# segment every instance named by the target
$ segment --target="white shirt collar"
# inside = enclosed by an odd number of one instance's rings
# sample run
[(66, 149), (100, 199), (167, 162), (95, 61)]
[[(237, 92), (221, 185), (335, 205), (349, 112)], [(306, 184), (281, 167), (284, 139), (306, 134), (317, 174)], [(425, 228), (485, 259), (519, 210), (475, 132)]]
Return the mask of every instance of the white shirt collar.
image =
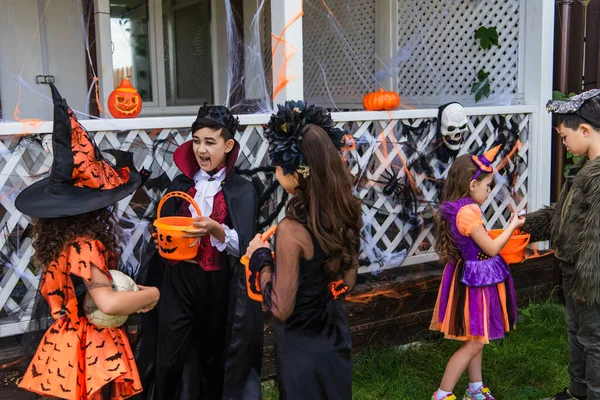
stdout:
[[(209, 217), (212, 213), (214, 201), (214, 197), (222, 188), (222, 183), (226, 175), (226, 168), (223, 168), (211, 176), (208, 173), (201, 169), (194, 175), (196, 193), (194, 197), (195, 202), (197, 203), (200, 209), (202, 216)], [(197, 213), (191, 204), (189, 207), (192, 217), (196, 217)]]
[(195, 182), (202, 181), (209, 181), (213, 177), (212, 181), (217, 181), (221, 182), (224, 180), (226, 172), (226, 168), (221, 168), (218, 172), (211, 176), (207, 172), (202, 169), (200, 169), (195, 173), (193, 178)]

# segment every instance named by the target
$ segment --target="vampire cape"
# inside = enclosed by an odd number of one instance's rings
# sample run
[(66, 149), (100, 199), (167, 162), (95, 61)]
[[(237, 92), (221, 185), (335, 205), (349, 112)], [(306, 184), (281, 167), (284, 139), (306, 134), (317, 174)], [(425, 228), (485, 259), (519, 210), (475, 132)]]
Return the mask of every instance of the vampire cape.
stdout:
[[(245, 281), (245, 271), (238, 257), (227, 255), (231, 276), (229, 288), (229, 309), (227, 318), (226, 351), (223, 391), (222, 399), (261, 399), (260, 371), (262, 358), (263, 340), (263, 320), (261, 304), (248, 297)], [(252, 183), (236, 174), (233, 168), (236, 161), (240, 147), (236, 141), (233, 149), (227, 158), (227, 172), (222, 188), (228, 212), (229, 221), (239, 237), (239, 254), (243, 255), (256, 232), (255, 224), (257, 216), (257, 197)], [(135, 350), (138, 367), (144, 389), (143, 398), (152, 398), (158, 331), (158, 313), (156, 308), (150, 312), (142, 314), (137, 345)], [(166, 260), (159, 255), (154, 244), (150, 243), (142, 260), (140, 272), (137, 281), (143, 285), (160, 287)], [(190, 178), (198, 169), (197, 161), (190, 158), (186, 164), (189, 170), (177, 163), (183, 173), (174, 179), (167, 191), (186, 191), (196, 183)], [(176, 215), (183, 200), (179, 198), (172, 198), (165, 202), (161, 211), (161, 217)], [(190, 141), (182, 145), (190, 148), (185, 157), (193, 157)]]

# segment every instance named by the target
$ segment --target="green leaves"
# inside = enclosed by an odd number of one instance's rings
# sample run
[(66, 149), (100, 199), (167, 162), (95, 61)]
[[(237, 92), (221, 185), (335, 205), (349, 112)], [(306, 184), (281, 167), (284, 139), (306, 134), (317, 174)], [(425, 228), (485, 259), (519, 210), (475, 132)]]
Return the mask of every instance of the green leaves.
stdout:
[[(481, 48), (488, 51), (494, 45), (499, 47), (499, 36), (496, 27), (486, 27), (482, 26), (477, 29), (474, 35), (475, 39), (479, 39)], [(471, 94), (475, 94), (475, 101), (478, 102), (483, 98), (488, 98), (491, 92), (489, 77), (489, 74), (482, 69), (481, 68), (477, 74), (477, 78), (473, 83), (471, 89)]]
[(570, 161), (569, 163), (568, 161), (564, 168), (564, 177), (567, 178), (570, 168), (577, 164), (581, 158), (581, 156), (575, 156), (571, 153), (567, 152), (566, 156), (567, 160), (571, 160)]
[(477, 73), (477, 79), (472, 85), (471, 90), (471, 94), (475, 93), (475, 98), (476, 102), (480, 101), (483, 97), (487, 98), (491, 92), (489, 80), (489, 74), (482, 69)]
[(555, 100), (561, 101), (565, 101), (574, 96), (575, 96), (575, 93), (572, 93), (572, 92), (567, 95), (560, 91), (555, 90), (552, 94), (552, 99)]
[(490, 49), (494, 45), (499, 46), (499, 36), (496, 27), (488, 27), (488, 28), (481, 26), (475, 33), (475, 39), (480, 39), (480, 45), (482, 49), (486, 50)]

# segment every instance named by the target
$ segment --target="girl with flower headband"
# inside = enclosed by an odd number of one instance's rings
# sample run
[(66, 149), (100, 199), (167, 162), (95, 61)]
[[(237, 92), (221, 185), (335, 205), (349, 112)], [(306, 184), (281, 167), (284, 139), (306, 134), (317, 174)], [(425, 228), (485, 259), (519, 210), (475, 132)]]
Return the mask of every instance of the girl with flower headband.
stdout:
[(262, 242), (258, 234), (249, 246), (246, 254), (250, 259), (251, 280), (259, 278), (264, 307), (274, 316), (276, 363), (280, 399), (351, 399), (352, 378), (351, 345), (347, 311), (338, 296), (353, 287), (356, 279), (360, 242), (359, 235), (362, 225), (360, 200), (352, 193), (352, 177), (340, 154), (344, 132), (334, 127), (330, 114), (320, 107), (292, 101), (279, 106), (279, 111), (271, 117), (264, 135), (269, 142), (271, 163), (276, 167), (276, 177), (284, 189), (293, 196), (286, 206), (286, 218), (279, 223), (275, 239), (275, 261), (268, 244)]
[(447, 262), (444, 270), (430, 329), (443, 332), (446, 338), (464, 342), (449, 360), (439, 389), (432, 395), (431, 400), (456, 400), (452, 392), (460, 376), (467, 370), (469, 377), (469, 384), (463, 399), (489, 400), (494, 398), (488, 388), (482, 382), (482, 348), (491, 340), (500, 339), (516, 325), (517, 311), (514, 286), (509, 267), (499, 254), (515, 230), (524, 224), (525, 219), (515, 215), (506, 229), (495, 239), (490, 238), (485, 228), (480, 207), (488, 198), (493, 177), (492, 163), (500, 148), (498, 146), (481, 156), (465, 155), (458, 157), (452, 165), (445, 183), (437, 222), (436, 249), (441, 259)]

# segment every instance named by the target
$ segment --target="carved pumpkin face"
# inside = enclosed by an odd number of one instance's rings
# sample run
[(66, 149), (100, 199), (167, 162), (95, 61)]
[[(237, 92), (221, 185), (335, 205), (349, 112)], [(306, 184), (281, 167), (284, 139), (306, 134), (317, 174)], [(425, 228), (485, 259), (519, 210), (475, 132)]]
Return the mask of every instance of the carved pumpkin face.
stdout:
[(160, 248), (160, 251), (166, 254), (171, 254), (175, 252), (177, 250), (178, 246), (173, 243), (173, 237), (170, 235), (162, 233), (158, 235), (158, 244)]
[(134, 118), (138, 116), (142, 109), (142, 100), (137, 90), (133, 87), (128, 79), (123, 79), (118, 87), (109, 95), (108, 102), (108, 108), (111, 114), (115, 118)]
[(389, 111), (395, 109), (399, 106), (400, 102), (400, 97), (397, 93), (384, 91), (381, 87), (378, 92), (373, 92), (366, 94), (363, 98), (363, 105), (366, 110), (378, 111), (385, 110)]

